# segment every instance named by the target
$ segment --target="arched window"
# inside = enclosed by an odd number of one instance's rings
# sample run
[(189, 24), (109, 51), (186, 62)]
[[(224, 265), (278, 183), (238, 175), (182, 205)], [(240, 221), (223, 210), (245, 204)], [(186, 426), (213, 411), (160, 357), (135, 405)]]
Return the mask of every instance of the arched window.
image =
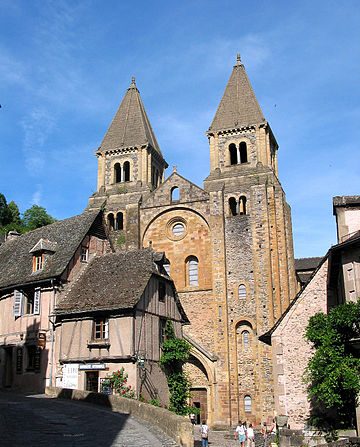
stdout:
[(172, 202), (177, 201), (181, 200), (180, 199), (180, 191), (178, 187), (173, 187), (171, 190), (171, 200)]
[(116, 216), (115, 229), (118, 230), (123, 230), (123, 214), (122, 212), (118, 212)]
[(251, 396), (247, 395), (245, 396), (244, 397), (244, 409), (245, 413), (251, 413), (252, 411), (252, 401)]
[(248, 350), (250, 346), (250, 335), (249, 331), (245, 330), (242, 333), (242, 338), (243, 348), (244, 350)]
[(229, 212), (230, 216), (236, 216), (237, 214), (237, 203), (235, 198), (234, 197), (230, 197), (229, 200)]
[(240, 284), (238, 288), (238, 295), (239, 299), (244, 300), (242, 299), (246, 299), (246, 294), (247, 296), (246, 290), (246, 286), (244, 284)]
[(114, 215), (111, 213), (109, 213), (107, 217), (109, 227), (113, 230), (114, 228)]
[(236, 145), (232, 143), (232, 144), (229, 145), (230, 163), (232, 165), (234, 165), (238, 163), (237, 156), (237, 150)]
[(242, 215), (246, 215), (246, 201), (247, 201), (245, 196), (241, 196), (239, 199), (239, 214)]
[(187, 260), (186, 265), (187, 263), (187, 267), (188, 285), (191, 286), (198, 286), (198, 259), (194, 256), (190, 256)]
[(123, 173), (124, 177), (123, 181), (128, 182), (126, 181), (130, 181), (130, 163), (129, 161), (125, 161), (123, 165)]
[(247, 146), (245, 142), (241, 142), (239, 147), (240, 151), (240, 163), (246, 163), (248, 161), (247, 152)]
[(118, 183), (122, 181), (121, 176), (121, 165), (118, 163), (117, 162), (114, 166), (114, 183)]

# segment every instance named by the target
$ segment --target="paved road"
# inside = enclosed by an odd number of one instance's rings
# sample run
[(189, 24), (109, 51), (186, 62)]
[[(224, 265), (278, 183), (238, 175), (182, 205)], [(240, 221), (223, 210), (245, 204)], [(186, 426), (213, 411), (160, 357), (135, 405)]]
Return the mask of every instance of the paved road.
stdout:
[(176, 446), (176, 444), (161, 433), (128, 415), (114, 412), (108, 409), (85, 403), (49, 398), (43, 395), (29, 396), (23, 396), (7, 392), (0, 392), (0, 447), (7, 447), (90, 447), (165, 447)]

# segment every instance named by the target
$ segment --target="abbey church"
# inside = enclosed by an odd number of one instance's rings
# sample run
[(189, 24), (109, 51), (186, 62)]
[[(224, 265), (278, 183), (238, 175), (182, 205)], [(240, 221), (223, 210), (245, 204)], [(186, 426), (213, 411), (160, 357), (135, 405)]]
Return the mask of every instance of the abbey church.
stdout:
[(258, 337), (272, 327), (288, 306), (297, 291), (294, 266), (291, 214), (279, 179), (277, 159), (278, 146), (269, 124), (263, 115), (239, 55), (218, 108), (207, 133), (209, 143), (210, 171), (201, 188), (182, 176), (175, 170), (165, 181), (166, 150), (161, 150), (144, 107), (137, 85), (133, 79), (96, 153), (98, 161), (97, 191), (89, 200), (88, 210), (103, 210), (112, 243), (118, 252), (151, 248), (166, 255), (165, 269), (174, 281), (180, 301), (190, 323), (184, 327), (184, 337), (192, 344), (191, 357), (186, 367), (192, 383), (192, 404), (201, 408), (201, 416), (212, 426), (229, 426), (240, 420), (258, 423), (274, 415), (274, 400), (271, 347), (259, 341)]

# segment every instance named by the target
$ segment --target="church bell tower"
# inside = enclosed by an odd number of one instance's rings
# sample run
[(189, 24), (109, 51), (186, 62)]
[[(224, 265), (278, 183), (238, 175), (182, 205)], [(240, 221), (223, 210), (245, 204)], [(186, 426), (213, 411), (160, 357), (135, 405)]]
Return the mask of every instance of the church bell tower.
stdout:
[[(227, 334), (228, 347), (226, 360), (229, 366), (227, 379), (231, 396), (237, 397), (231, 400), (229, 411), (232, 420), (249, 420), (254, 422), (273, 414), (272, 351), (258, 340), (259, 336), (271, 328), (287, 307), (296, 293), (290, 208), (286, 202), (285, 195), (278, 177), (277, 152), (278, 146), (269, 124), (263, 114), (254, 93), (239, 55), (214, 118), (207, 132), (210, 148), (210, 175), (205, 179), (204, 186), (210, 197), (211, 209), (214, 216), (219, 213), (215, 242), (220, 246), (219, 235), (223, 233), (223, 278), (220, 269), (216, 275), (225, 285), (224, 300), (221, 304), (223, 315), (222, 321), (218, 325), (219, 339), (222, 334)], [(221, 282), (213, 284), (214, 290), (220, 290)]]
[(143, 197), (158, 187), (164, 180), (164, 172), (168, 166), (162, 154), (134, 79), (133, 77), (131, 83), (96, 153), (98, 161), (97, 191), (90, 199), (89, 204), (90, 208), (104, 207), (106, 220), (112, 234), (114, 245), (120, 249), (136, 249), (140, 247), (140, 243), (138, 239), (139, 215), (139, 207)]

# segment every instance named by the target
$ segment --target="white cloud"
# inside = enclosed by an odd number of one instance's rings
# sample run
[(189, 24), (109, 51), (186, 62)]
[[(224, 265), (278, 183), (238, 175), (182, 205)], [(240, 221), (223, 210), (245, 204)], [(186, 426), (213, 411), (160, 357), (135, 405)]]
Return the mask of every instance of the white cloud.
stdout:
[(55, 125), (55, 119), (45, 108), (38, 108), (33, 110), (22, 120), (21, 124), (24, 132), (23, 147), (23, 151), (25, 159), (26, 168), (31, 175), (37, 175), (44, 169), (46, 154), (45, 156), (44, 146)]
[(32, 194), (30, 205), (40, 205), (42, 200), (42, 186), (41, 184), (37, 184), (36, 187), (36, 191)]
[(11, 56), (5, 48), (0, 48), (0, 83), (17, 84), (22, 84), (25, 82), (24, 75), (24, 65), (15, 58), (16, 57)]

